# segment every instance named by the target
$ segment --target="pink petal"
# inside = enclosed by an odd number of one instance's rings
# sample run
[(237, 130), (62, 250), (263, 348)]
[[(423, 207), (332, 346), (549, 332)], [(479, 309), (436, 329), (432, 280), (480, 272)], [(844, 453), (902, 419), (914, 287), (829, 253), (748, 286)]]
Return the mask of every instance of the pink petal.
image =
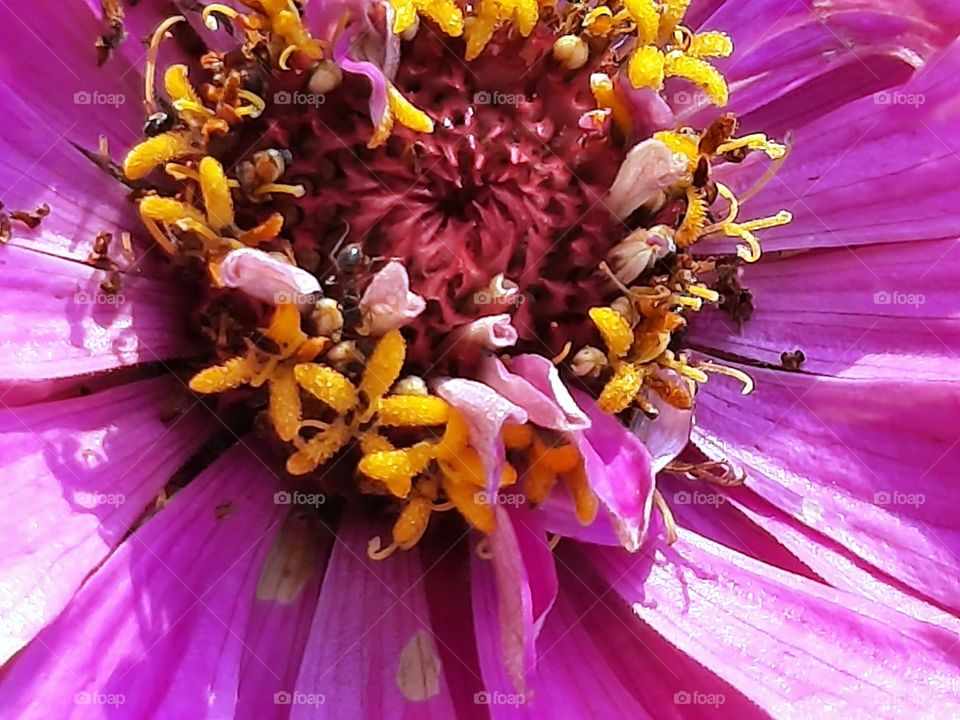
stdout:
[(510, 315), (505, 313), (481, 318), (470, 323), (458, 329), (457, 334), (457, 342), (475, 345), (491, 351), (497, 350), (515, 345), (519, 337), (517, 330), (513, 327)]
[(150, 362), (188, 354), (192, 348), (182, 332), (183, 303), (189, 300), (166, 284), (144, 277), (126, 276), (117, 295), (108, 295), (99, 288), (105, 274), (88, 266), (17, 247), (0, 248), (0, 282), (5, 288), (4, 303), (0, 313), (0, 344), (3, 360), (0, 364), (0, 377), (9, 380), (36, 380), (80, 375), (145, 362)]
[(487, 471), (488, 483), (487, 490), (491, 495), (497, 492), (505, 459), (505, 452), (501, 436), (503, 425), (507, 423), (522, 424), (528, 420), (526, 412), (483, 383), (461, 379), (446, 379), (437, 383), (436, 392), (463, 415), (469, 427), (471, 444), (479, 453)]
[(662, 190), (678, 181), (686, 171), (687, 162), (682, 156), (676, 155), (665, 145), (657, 140), (647, 139), (635, 146), (629, 151), (612, 184), (605, 204), (608, 210), (619, 219), (624, 219), (638, 208), (657, 198)]
[[(654, 421), (642, 416), (638, 417), (631, 428), (650, 454), (652, 458), (652, 470), (655, 475), (664, 469), (688, 444), (693, 418), (693, 410), (680, 410), (667, 403), (655, 391), (648, 394), (648, 399), (657, 409), (659, 413)], [(676, 381), (672, 371), (664, 371), (659, 374), (668, 382)]]
[(291, 706), (277, 702), (278, 694), (287, 693), (294, 687), (306, 646), (330, 550), (335, 537), (332, 530), (309, 516), (292, 511), (280, 527), (262, 567), (243, 641), (244, 649), (240, 667), (236, 720), (287, 720)]
[(590, 397), (579, 391), (573, 391), (573, 395), (581, 407), (587, 407), (592, 426), (587, 430), (575, 433), (571, 436), (583, 457), (590, 486), (609, 515), (622, 545), (631, 552), (638, 550), (643, 540), (649, 523), (654, 485), (652, 458), (642, 443), (614, 417), (600, 411)]
[(248, 295), (261, 301), (273, 304), (291, 303), (299, 305), (308, 303), (312, 295), (321, 291), (320, 283), (311, 273), (263, 251), (251, 248), (242, 248), (230, 251), (220, 264), (220, 277), (225, 286), (239, 289)]
[(484, 359), (481, 369), (481, 379), (500, 394), (525, 410), (529, 415), (530, 422), (542, 427), (563, 432), (579, 430), (590, 427), (590, 420), (577, 404), (561, 380), (555, 366), (548, 359), (535, 355), (522, 355), (512, 358), (509, 370), (499, 358), (491, 356)]
[(690, 338), (697, 347), (715, 349), (779, 366), (782, 353), (800, 349), (805, 357), (802, 372), (856, 379), (881, 378), (894, 381), (905, 377), (917, 380), (960, 379), (960, 364), (949, 359), (960, 345), (960, 322), (954, 310), (960, 302), (956, 279), (960, 269), (960, 248), (954, 240), (912, 242), (907, 249), (901, 244), (888, 244), (852, 249), (827, 249), (787, 258), (772, 257), (742, 269), (741, 285), (752, 294), (753, 313), (739, 330), (728, 314), (709, 310), (692, 323)]
[(424, 299), (410, 290), (408, 273), (400, 261), (392, 261), (373, 276), (360, 301), (360, 308), (364, 317), (364, 329), (374, 336), (380, 336), (391, 330), (405, 326), (424, 311), (426, 304)]
[(285, 508), (271, 502), (278, 483), (257, 457), (240, 445), (228, 452), (171, 500), (171, 504), (126, 540), (86, 583), (57, 621), (43, 630), (11, 665), (0, 684), (0, 700), (8, 713), (24, 719), (79, 716), (83, 705), (105, 707), (113, 718), (175, 718), (234, 717), (245, 630), (261, 567)]
[(85, 578), (123, 539), (127, 531), (177, 470), (209, 435), (212, 428), (203, 410), (163, 423), (163, 405), (177, 392), (177, 383), (165, 378), (130, 384), (75, 399), (0, 412), (0, 454), (2, 461), (6, 512), (0, 516), (0, 534), (8, 540), (0, 565), (0, 612), (5, 618), (0, 635), (0, 663), (8, 659), (63, 610)]
[(474, 553), (471, 559), (471, 583), (475, 589), (474, 619), (481, 666), (487, 690), (513, 691), (523, 694), (537, 661), (535, 640), (556, 597), (558, 585), (553, 557), (544, 531), (536, 514), (523, 509), (508, 510), (498, 505), (495, 509), (497, 520), (496, 530), (487, 538), (492, 559), (481, 558)]
[[(960, 221), (955, 214), (943, 210), (960, 202), (960, 189), (952, 180), (960, 171), (960, 155), (955, 131), (960, 111), (955, 99), (960, 89), (960, 43), (953, 44), (893, 94), (863, 98), (797, 130), (792, 153), (774, 180), (742, 209), (744, 219), (772, 215), (784, 208), (794, 213), (792, 224), (760, 232), (762, 246), (768, 251), (820, 247), (843, 247), (877, 243), (955, 238), (960, 234)], [(715, 176), (742, 194), (769, 164), (759, 159), (737, 166), (718, 168)], [(728, 248), (727, 242), (703, 243), (704, 253)]]
[(433, 634), (423, 579), (425, 569), (416, 551), (396, 553), (386, 561), (369, 560), (366, 554), (367, 541), (384, 530), (354, 514), (346, 515), (340, 525), (297, 681), (291, 692), (291, 719), (314, 717), (319, 713), (332, 717), (364, 719), (385, 718), (454, 718), (453, 707), (439, 650), (443, 640)]
[(960, 455), (952, 420), (960, 409), (960, 395), (955, 384), (901, 380), (854, 381), (749, 368), (757, 387), (749, 397), (740, 396), (738, 384), (719, 377), (710, 379), (700, 393), (693, 439), (711, 458), (726, 458), (745, 469), (748, 486), (793, 517), (837, 542), (870, 564), (929, 597), (953, 608), (960, 607), (960, 534), (955, 523), (956, 509), (960, 504), (960, 488), (944, 479), (953, 477)]
[[(854, 100), (902, 84), (925, 59), (953, 40), (960, 28), (960, 11), (942, 0), (832, 0), (786, 4), (778, 0), (761, 0), (747, 3), (728, 2), (701, 23), (703, 29), (726, 31), (734, 40), (734, 55), (713, 61), (730, 83), (731, 101), (727, 109), (737, 114), (747, 130), (779, 134), (802, 126)], [(681, 115), (680, 125), (704, 126), (715, 113), (688, 82), (668, 83), (667, 95)]]
[(619, 551), (597, 549), (590, 553), (600, 573), (611, 583), (615, 592), (631, 605), (636, 615), (685, 653), (722, 678), (774, 716), (812, 717), (826, 712), (847, 718), (871, 718), (891, 715), (949, 717), (956, 702), (959, 654), (954, 634), (860, 598), (781, 571), (716, 544), (692, 532), (681, 529), (679, 541), (671, 549), (657, 548), (655, 557), (641, 564)]

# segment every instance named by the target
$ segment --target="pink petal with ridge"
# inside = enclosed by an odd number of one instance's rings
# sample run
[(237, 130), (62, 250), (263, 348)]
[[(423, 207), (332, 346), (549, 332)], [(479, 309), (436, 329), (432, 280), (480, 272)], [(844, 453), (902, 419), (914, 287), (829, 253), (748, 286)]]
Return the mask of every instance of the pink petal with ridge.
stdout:
[(400, 261), (392, 261), (373, 276), (360, 301), (359, 305), (364, 317), (364, 328), (370, 335), (379, 336), (391, 330), (405, 326), (422, 313), (426, 306), (425, 300), (410, 290), (408, 273)]
[(107, 295), (99, 288), (105, 274), (88, 266), (21, 248), (8, 247), (0, 249), (0, 283), (5, 288), (3, 307), (0, 311), (0, 354), (5, 359), (0, 364), (0, 377), (6, 380), (28, 381), (74, 376), (186, 355), (192, 350), (181, 325), (185, 312), (183, 303), (189, 299), (172, 292), (166, 284), (147, 278), (127, 276), (116, 295)]
[(678, 542), (670, 549), (658, 545), (654, 556), (639, 564), (621, 552), (597, 549), (589, 553), (601, 575), (611, 584), (615, 593), (632, 605), (635, 614), (682, 651), (733, 686), (774, 717), (811, 717), (825, 712), (848, 718), (903, 717), (951, 717), (960, 693), (960, 653), (955, 634), (848, 593), (839, 591), (771, 567), (681, 528)]
[(725, 458), (746, 471), (748, 486), (793, 517), (844, 546), (860, 558), (926, 596), (955, 609), (960, 608), (960, 537), (955, 520), (960, 501), (960, 486), (943, 480), (954, 477), (960, 454), (955, 418), (960, 414), (960, 386), (951, 382), (857, 381), (742, 367), (754, 377), (757, 389), (748, 397), (740, 396), (739, 384), (718, 376), (702, 387), (697, 408), (693, 441), (711, 458)]
[(292, 693), (291, 719), (322, 716), (330, 719), (359, 720), (386, 718), (440, 720), (455, 716), (439, 648), (443, 639), (434, 636), (423, 578), (426, 570), (417, 551), (400, 551), (384, 562), (367, 558), (367, 541), (386, 530), (350, 512), (342, 520), (324, 581), (300, 671)]
[(509, 368), (497, 357), (489, 356), (483, 360), (480, 373), (481, 379), (500, 394), (526, 411), (530, 422), (544, 428), (565, 432), (585, 429), (590, 426), (590, 420), (573, 398), (561, 380), (555, 366), (547, 359), (537, 355), (520, 355), (512, 359)]
[(0, 454), (2, 458), (5, 513), (0, 516), (0, 535), (8, 539), (0, 561), (0, 611), (4, 618), (0, 635), (0, 662), (5, 662), (63, 610), (89, 573), (100, 564), (123, 539), (130, 527), (173, 475), (208, 436), (211, 429), (205, 411), (199, 410), (165, 423), (161, 418), (164, 405), (180, 386), (174, 379), (156, 379), (130, 384), (71, 400), (0, 411)]
[(89, 579), (57, 621), (42, 631), (11, 665), (0, 684), (0, 700), (8, 713), (22, 719), (90, 717), (91, 707), (117, 718), (172, 720), (234, 716), (245, 629), (263, 561), (286, 507), (274, 504), (272, 497), (278, 486), (276, 479), (242, 444), (231, 449), (171, 500), (170, 504), (127, 539)]

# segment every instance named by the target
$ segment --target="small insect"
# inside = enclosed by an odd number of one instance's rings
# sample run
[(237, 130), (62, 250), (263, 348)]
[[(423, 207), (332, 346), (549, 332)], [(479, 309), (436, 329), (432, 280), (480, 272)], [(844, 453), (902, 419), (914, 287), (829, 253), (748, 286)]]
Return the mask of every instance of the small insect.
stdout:
[(787, 370), (794, 371), (800, 370), (803, 363), (806, 359), (804, 353), (799, 349), (791, 351), (785, 351), (781, 353), (780, 358), (782, 367)]
[(144, 135), (148, 137), (153, 137), (169, 130), (173, 127), (174, 119), (172, 114), (163, 111), (159, 111), (149, 116), (145, 122), (143, 128)]
[(329, 255), (335, 272), (327, 282), (337, 285), (339, 289), (338, 298), (341, 308), (344, 326), (356, 327), (362, 319), (359, 306), (360, 296), (360, 284), (369, 268), (371, 261), (364, 253), (360, 243), (345, 243), (351, 227), (345, 222), (345, 228)]

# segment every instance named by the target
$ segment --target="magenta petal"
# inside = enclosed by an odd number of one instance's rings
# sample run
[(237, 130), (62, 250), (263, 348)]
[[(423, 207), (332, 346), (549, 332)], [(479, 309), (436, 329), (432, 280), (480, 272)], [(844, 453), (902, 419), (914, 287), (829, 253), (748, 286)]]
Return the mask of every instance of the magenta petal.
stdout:
[(609, 514), (615, 530), (623, 546), (632, 552), (639, 549), (649, 524), (654, 486), (652, 458), (640, 440), (620, 423), (618, 419), (599, 410), (592, 399), (581, 391), (573, 391), (573, 395), (581, 407), (587, 407), (592, 426), (588, 429), (571, 436), (584, 459), (588, 479), (602, 506)]
[(166, 359), (189, 353), (190, 349), (181, 327), (182, 303), (188, 300), (165, 284), (145, 277), (127, 277), (116, 295), (108, 295), (100, 289), (104, 274), (88, 266), (20, 248), (7, 247), (0, 250), (0, 282), (5, 288), (4, 303), (0, 313), (0, 378), (8, 380), (36, 380), (80, 375), (140, 363)]
[(725, 457), (746, 471), (748, 485), (767, 500), (810, 527), (840, 543), (862, 559), (927, 596), (953, 608), (960, 607), (960, 536), (955, 519), (960, 502), (960, 486), (945, 480), (954, 477), (960, 454), (953, 422), (960, 410), (960, 392), (955, 384), (927, 382), (845, 380), (749, 368), (756, 382), (756, 391), (744, 399), (736, 383), (717, 376), (701, 390), (693, 439), (710, 457)]
[(590, 426), (590, 420), (576, 402), (560, 379), (555, 366), (546, 358), (536, 355), (521, 355), (512, 359), (509, 370), (499, 358), (492, 356), (485, 357), (481, 371), (481, 379), (500, 394), (526, 411), (530, 422), (538, 426), (563, 432), (585, 429)]
[(5, 512), (0, 517), (0, 532), (7, 540), (0, 564), (0, 613), (5, 618), (0, 633), (0, 663), (9, 658), (61, 612), (88, 574), (116, 547), (141, 513), (211, 431), (204, 412), (192, 413), (166, 425), (161, 419), (163, 404), (176, 390), (175, 380), (157, 379), (127, 385), (73, 400), (0, 411), (0, 448)]
[(503, 425), (507, 423), (520, 424), (527, 422), (527, 413), (483, 383), (461, 379), (446, 379), (437, 383), (436, 392), (464, 416), (469, 428), (471, 444), (480, 455), (487, 473), (487, 492), (492, 495), (497, 492), (505, 460), (505, 452), (501, 436)]
[(619, 551), (597, 549), (590, 553), (599, 571), (640, 618), (683, 651), (776, 717), (813, 717), (826, 712), (845, 718), (891, 717), (891, 709), (905, 716), (950, 717), (955, 708), (960, 656), (955, 634), (852, 595), (776, 569), (716, 544), (689, 531), (680, 530), (680, 540), (670, 549), (658, 548), (654, 560), (642, 563)]
[(363, 520), (359, 515), (349, 514), (343, 517), (323, 584), (301, 668), (295, 687), (291, 689), (291, 719), (321, 716), (360, 720), (373, 720), (382, 718), (440, 720), (455, 717), (438, 645), (443, 641), (433, 633), (423, 578), (426, 570), (417, 551), (399, 552), (385, 561), (370, 560), (366, 554), (368, 541), (383, 530)]
[(477, 644), (485, 686), (488, 691), (524, 693), (536, 666), (536, 637), (556, 597), (557, 581), (553, 557), (544, 531), (536, 515), (524, 510), (508, 511), (499, 505), (496, 509), (497, 529), (487, 538), (492, 558), (480, 558), (475, 552), (471, 559), (471, 581), (474, 591), (474, 620)]
[(48, 627), (11, 664), (0, 685), (0, 701), (8, 714), (23, 719), (77, 716), (83, 704), (108, 709), (110, 717), (168, 719), (234, 717), (243, 640), (262, 564), (285, 508), (271, 500), (278, 483), (257, 458), (242, 446), (236, 446), (173, 498), (170, 504), (127, 539), (86, 583), (57, 621)]
[(960, 291), (956, 279), (960, 273), (960, 247), (954, 239), (903, 244), (886, 244), (860, 248), (825, 249), (791, 257), (773, 257), (743, 268), (740, 283), (753, 295), (753, 313), (741, 329), (736, 327), (729, 315), (710, 309), (692, 323), (691, 338), (697, 347), (715, 349), (776, 365), (780, 364), (782, 351), (803, 350), (802, 372), (859, 379), (882, 378), (892, 380), (908, 377), (917, 380), (960, 379), (960, 364), (951, 358), (960, 344), (960, 318), (955, 311), (960, 304)]
[[(730, 83), (731, 101), (728, 109), (740, 116), (744, 129), (779, 134), (789, 129), (796, 129), (851, 101), (904, 83), (923, 60), (953, 40), (960, 27), (960, 13), (954, 5), (940, 0), (833, 0), (785, 3), (780, 0), (755, 0), (751, 2), (727, 2), (700, 25), (704, 29), (725, 31), (734, 39), (734, 55), (714, 62)], [(692, 103), (697, 94), (691, 91), (689, 83), (668, 83), (667, 97), (677, 108), (684, 124), (703, 127), (716, 112), (705, 103)]]
[[(955, 132), (960, 114), (956, 99), (960, 89), (960, 41), (930, 61), (908, 84), (882, 95), (863, 98), (797, 130), (793, 151), (779, 173), (744, 209), (744, 218), (765, 217), (785, 208), (794, 214), (792, 224), (760, 232), (762, 246), (768, 251), (820, 247), (843, 247), (877, 243), (955, 238), (960, 234), (960, 217), (944, 209), (960, 204), (960, 187), (953, 180), (960, 172), (960, 143)], [(764, 170), (767, 163), (758, 159), (736, 167), (717, 168), (716, 179), (726, 182), (737, 192), (744, 192)], [(722, 251), (728, 243), (711, 241), (703, 245), (704, 252)]]

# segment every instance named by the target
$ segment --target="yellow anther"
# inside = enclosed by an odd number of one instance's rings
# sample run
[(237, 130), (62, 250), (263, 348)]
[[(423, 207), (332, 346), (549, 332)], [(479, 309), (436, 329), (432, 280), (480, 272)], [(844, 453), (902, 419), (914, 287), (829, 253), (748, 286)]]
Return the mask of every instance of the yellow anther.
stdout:
[(400, 124), (417, 132), (430, 133), (434, 132), (434, 124), (432, 119), (411, 103), (391, 84), (388, 88), (388, 101), (391, 113)]
[(657, 39), (660, 22), (660, 17), (657, 4), (654, 0), (625, 0), (625, 8), (637, 26), (637, 36), (639, 43), (646, 45), (653, 42)]
[(705, 383), (708, 379), (707, 375), (700, 369), (692, 367), (686, 362), (685, 358), (675, 359), (672, 352), (666, 350), (659, 359), (659, 363), (663, 366), (674, 370), (682, 375), (691, 379), (698, 383)]
[(377, 418), (380, 424), (385, 426), (406, 427), (423, 427), (441, 425), (447, 422), (449, 415), (449, 405), (441, 398), (434, 396), (419, 397), (415, 396), (394, 395), (380, 399), (377, 409)]
[(617, 95), (611, 78), (603, 73), (593, 73), (590, 77), (590, 88), (598, 107), (602, 109), (609, 109), (612, 113), (614, 122), (623, 133), (628, 135), (632, 132), (633, 122), (630, 112)]
[(662, 89), (665, 75), (666, 58), (659, 48), (652, 46), (644, 46), (638, 48), (630, 58), (627, 71), (628, 78), (635, 89), (648, 87), (657, 90)]
[(297, 306), (291, 303), (285, 303), (277, 306), (271, 319), (271, 323), (264, 334), (282, 347), (284, 357), (287, 356), (307, 340), (307, 336), (301, 329), (301, 318)]
[(199, 163), (199, 173), (201, 190), (209, 224), (216, 230), (233, 225), (234, 221), (234, 206), (227, 178), (221, 164), (214, 158), (206, 155)]
[(673, 35), (674, 31), (682, 21), (692, 0), (666, 0), (662, 2), (662, 17), (660, 23), (659, 41), (665, 42)]
[(360, 382), (360, 391), (366, 396), (372, 407), (375, 407), (376, 401), (383, 396), (399, 377), (405, 359), (406, 345), (401, 334), (398, 330), (392, 330), (383, 336), (375, 348), (368, 361)]
[(157, 112), (157, 105), (155, 95), (156, 67), (160, 44), (167, 35), (168, 31), (178, 23), (186, 20), (183, 16), (178, 15), (166, 18), (156, 27), (149, 41), (144, 68), (144, 102), (148, 115)]
[(464, 31), (464, 19), (462, 11), (454, 0), (418, 0), (417, 5), (421, 13), (426, 17), (434, 21), (444, 33), (451, 37), (460, 37)]
[(716, 155), (722, 155), (729, 152), (743, 148), (762, 151), (771, 159), (776, 160), (782, 158), (786, 153), (787, 149), (785, 145), (769, 140), (765, 134), (761, 133), (757, 133), (738, 138), (736, 138), (722, 144), (716, 150)]
[(357, 389), (349, 379), (335, 370), (325, 365), (313, 363), (302, 363), (295, 366), (295, 377), (301, 387), (331, 407), (339, 414), (343, 414), (356, 407), (358, 400)]
[(776, 215), (758, 219), (738, 223), (740, 227), (749, 231), (753, 231), (772, 228), (788, 224), (792, 222), (793, 216), (789, 211), (781, 210)]
[(492, 504), (478, 502), (477, 486), (457, 481), (456, 479), (444, 474), (441, 480), (443, 491), (459, 512), (473, 527), (488, 535), (495, 529), (496, 523), (494, 511)]
[(686, 190), (687, 207), (685, 216), (680, 228), (675, 235), (675, 242), (679, 248), (685, 248), (695, 243), (703, 233), (706, 224), (707, 214), (707, 205), (696, 188), (689, 186)]
[(499, 485), (500, 488), (512, 486), (517, 482), (518, 476), (516, 468), (507, 462), (502, 469)]
[(196, 154), (197, 150), (192, 143), (190, 133), (183, 131), (173, 131), (159, 134), (149, 138), (133, 147), (127, 154), (123, 162), (123, 171), (127, 179), (136, 180), (144, 177), (157, 167), (173, 160)]
[(621, 358), (627, 353), (634, 340), (634, 335), (629, 323), (620, 313), (608, 307), (596, 307), (589, 310), (589, 317), (598, 329), (610, 355), (616, 358)]
[(251, 362), (246, 357), (237, 357), (229, 360), (224, 364), (208, 368), (197, 373), (189, 382), (189, 386), (192, 391), (204, 394), (220, 393), (240, 386), (250, 381), (255, 371)]
[(570, 472), (576, 468), (581, 462), (581, 458), (578, 449), (572, 445), (563, 445), (565, 446), (556, 447), (545, 450), (542, 457), (542, 461), (548, 469), (558, 474)]
[(173, 223), (173, 227), (184, 232), (192, 232), (202, 237), (205, 241), (205, 248), (209, 251), (214, 250), (217, 246), (221, 244), (221, 238), (203, 222), (199, 222), (191, 218), (182, 218)]
[(732, 223), (724, 227), (724, 234), (730, 237), (738, 237), (745, 244), (737, 246), (736, 251), (737, 256), (748, 263), (755, 263), (761, 258), (762, 250), (758, 239), (748, 230), (736, 224)]
[(361, 434), (360, 439), (360, 447), (363, 455), (370, 455), (375, 453), (391, 451), (395, 449), (391, 442), (376, 432), (372, 431)]
[[(466, 48), (465, 53), (465, 59), (469, 61), (474, 59), (480, 55), (492, 38), (498, 24), (496, 15), (489, 16), (480, 15), (470, 18), (470, 22), (465, 27)], [(481, 7), (489, 1), (484, 0)]]
[(276, 238), (282, 229), (284, 221), (283, 216), (279, 213), (273, 213), (264, 221), (250, 230), (244, 231), (237, 235), (237, 239), (246, 246), (255, 246)]
[(450, 452), (450, 448), (441, 443), (437, 449), (439, 463), (444, 473), (457, 479), (458, 482), (469, 484), (479, 488), (486, 487), (487, 477), (482, 460), (476, 450), (470, 447), (463, 447), (455, 452)]
[(370, 453), (361, 459), (358, 466), (359, 471), (368, 477), (381, 483), (396, 497), (405, 497), (410, 493), (413, 478), (425, 470), (434, 457), (434, 447), (427, 443), (419, 443), (413, 447)]
[(404, 507), (393, 527), (392, 534), (394, 544), (402, 550), (409, 550), (417, 544), (427, 529), (432, 509), (432, 503), (429, 499), (418, 496), (411, 499), (409, 503)]
[(193, 109), (197, 109), (202, 117), (210, 117), (213, 113), (205, 107), (188, 78), (188, 69), (186, 65), (176, 64), (168, 67), (164, 74), (164, 84), (165, 90), (171, 101), (187, 101)]
[(302, 408), (300, 396), (300, 391), (291, 368), (282, 365), (274, 373), (269, 382), (269, 402), (268, 415), (280, 439), (286, 442), (290, 442), (297, 436), (302, 418)]
[(598, 406), (604, 413), (615, 414), (621, 412), (631, 404), (643, 385), (643, 370), (631, 363), (622, 363), (615, 371), (613, 376), (603, 389), (598, 399)]
[(699, 138), (686, 133), (671, 131), (661, 131), (654, 133), (653, 138), (664, 144), (674, 153), (684, 155), (688, 161), (688, 170), (691, 172), (695, 169), (700, 157), (699, 148)]
[(241, 117), (248, 116), (252, 118), (256, 118), (260, 116), (266, 107), (265, 101), (258, 95), (250, 91), (243, 89), (237, 91), (238, 96), (248, 101), (249, 105), (240, 107), (235, 110), (236, 115)]
[(557, 482), (557, 473), (550, 468), (544, 461), (545, 448), (539, 439), (535, 439), (531, 449), (529, 461), (523, 478), (525, 495), (530, 503), (535, 506), (543, 502), (551, 493)]
[(598, 509), (598, 499), (590, 487), (589, 482), (583, 464), (579, 463), (573, 471), (563, 476), (564, 481), (572, 498), (579, 522), (583, 525), (590, 525), (595, 520)]
[(391, 5), (394, 10), (394, 20), (392, 30), (394, 34), (398, 35), (413, 27), (417, 19), (417, 11), (413, 0), (391, 0)]
[(539, 18), (539, 5), (537, 0), (517, 0), (515, 13), (516, 17), (517, 28), (523, 37), (529, 37)]
[(534, 437), (532, 427), (527, 424), (515, 424), (512, 423), (503, 425), (502, 436), (506, 448), (512, 450), (522, 450), (530, 447)]
[(286, 465), (287, 472), (293, 475), (301, 475), (311, 472), (325, 463), (344, 447), (351, 436), (350, 429), (343, 423), (338, 421), (316, 435), (309, 440), (295, 453), (288, 458)]
[(600, 6), (587, 13), (582, 22), (582, 27), (587, 33), (596, 37), (604, 37), (608, 35), (614, 26), (613, 14), (609, 7), (605, 6)]
[(212, 31), (216, 31), (219, 27), (219, 23), (214, 13), (222, 15), (231, 19), (236, 19), (240, 14), (234, 9), (226, 5), (219, 3), (211, 3), (203, 7), (201, 17), (206, 27)]
[(708, 31), (694, 35), (686, 51), (688, 55), (699, 58), (710, 57), (727, 57), (731, 55), (733, 51), (733, 42), (725, 33), (713, 31)]
[(142, 216), (164, 224), (171, 225), (180, 220), (186, 219), (194, 221), (202, 225), (206, 223), (206, 217), (196, 208), (176, 199), (157, 196), (146, 196), (139, 201), (139, 209)]
[(301, 185), (296, 185), (273, 183), (267, 183), (258, 187), (255, 192), (256, 195), (279, 194), (287, 194), (300, 199), (305, 193), (305, 188)]
[(691, 295), (701, 298), (709, 302), (718, 302), (720, 298), (720, 294), (717, 291), (702, 285), (692, 285), (687, 288), (687, 292)]
[(697, 297), (688, 297), (680, 295), (675, 297), (679, 304), (685, 307), (691, 308), (695, 311), (699, 311), (702, 306), (702, 300)]
[(665, 56), (664, 71), (667, 77), (677, 76), (689, 80), (703, 89), (714, 104), (720, 107), (727, 105), (729, 97), (729, 91), (725, 80), (718, 70), (704, 60), (686, 55), (679, 51), (672, 51)]
[(467, 446), (469, 439), (469, 427), (462, 414), (452, 408), (448, 412), (448, 419), (444, 434), (441, 441), (441, 446), (445, 452), (455, 452), (460, 448)]
[(754, 382), (750, 375), (738, 369), (720, 365), (708, 361), (698, 364), (697, 369), (727, 376), (740, 381), (744, 385), (740, 393), (745, 396), (750, 394), (754, 388)]

